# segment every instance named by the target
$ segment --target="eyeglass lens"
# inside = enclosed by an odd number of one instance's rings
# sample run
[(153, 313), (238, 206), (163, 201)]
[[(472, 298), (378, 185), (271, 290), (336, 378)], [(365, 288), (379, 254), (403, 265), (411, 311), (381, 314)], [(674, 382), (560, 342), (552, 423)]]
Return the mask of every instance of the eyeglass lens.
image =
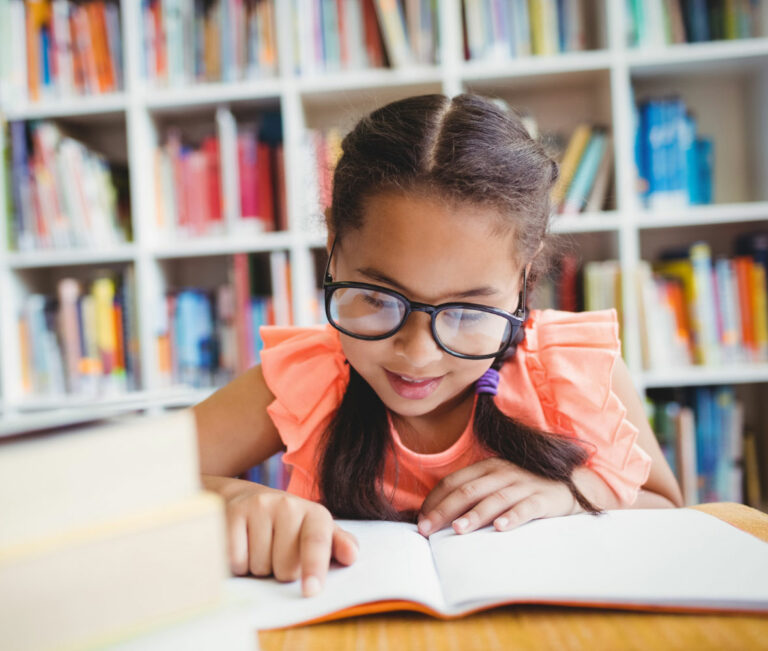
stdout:
[[(351, 334), (366, 337), (376, 337), (391, 334), (401, 326), (407, 312), (407, 304), (397, 297), (386, 293), (364, 288), (338, 288), (331, 294), (329, 315), (334, 324)], [(509, 320), (500, 315), (477, 309), (457, 307), (440, 310), (435, 317), (435, 332), (441, 344), (449, 349), (463, 355), (488, 355), (496, 353), (507, 340), (511, 326)]]

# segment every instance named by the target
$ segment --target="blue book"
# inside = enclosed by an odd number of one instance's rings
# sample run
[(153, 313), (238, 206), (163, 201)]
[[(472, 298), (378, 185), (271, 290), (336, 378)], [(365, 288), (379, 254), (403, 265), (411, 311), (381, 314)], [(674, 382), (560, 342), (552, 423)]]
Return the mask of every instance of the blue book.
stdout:
[(558, 31), (558, 51), (562, 53), (567, 51), (568, 38), (566, 20), (567, 11), (564, 4), (570, 0), (557, 0), (556, 6)]
[(338, 70), (341, 66), (341, 59), (339, 27), (338, 14), (336, 0), (321, 0), (321, 19), (324, 49), (324, 61), (327, 70)]
[(696, 204), (701, 205), (711, 204), (713, 200), (713, 178), (714, 156), (714, 142), (709, 138), (697, 137), (695, 142), (696, 152), (696, 159), (698, 166), (698, 186), (700, 194), (696, 198)]
[(700, 387), (695, 390), (695, 394), (697, 469), (699, 484), (699, 500), (703, 502), (717, 501), (714, 491), (716, 469), (721, 446), (719, 434), (716, 429), (714, 401), (712, 389), (707, 387)]
[(689, 112), (684, 117), (682, 134), (685, 163), (685, 184), (687, 191), (688, 200), (691, 205), (696, 205), (701, 193), (699, 186), (700, 179), (698, 171), (699, 167), (697, 156), (698, 152), (696, 146), (696, 120)]
[(40, 31), (40, 53), (41, 79), (43, 87), (50, 88), (53, 84), (50, 66), (52, 52), (51, 51), (51, 38), (49, 30), (47, 27), (43, 27)]
[(715, 418), (715, 431), (719, 433), (720, 446), (716, 463), (713, 488), (715, 501), (731, 501), (738, 500), (738, 496), (733, 495), (733, 475), (736, 470), (735, 466), (736, 460), (733, 453), (734, 449), (738, 449), (738, 445), (732, 440), (734, 436), (741, 436), (740, 432), (733, 432), (733, 419), (735, 407), (735, 395), (732, 387), (722, 386), (715, 390), (714, 404)]

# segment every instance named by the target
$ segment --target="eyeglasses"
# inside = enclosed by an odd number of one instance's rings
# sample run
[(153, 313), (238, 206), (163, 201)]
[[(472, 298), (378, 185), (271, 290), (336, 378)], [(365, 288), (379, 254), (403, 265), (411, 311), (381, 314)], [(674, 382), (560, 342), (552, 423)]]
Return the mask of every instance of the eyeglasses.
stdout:
[(523, 270), (523, 283), (516, 312), (512, 314), (496, 307), (461, 302), (432, 305), (412, 301), (396, 291), (373, 284), (354, 282), (334, 282), (329, 272), (331, 260), (336, 244), (334, 240), (324, 274), (325, 311), (330, 324), (342, 333), (361, 340), (381, 340), (392, 336), (401, 329), (412, 312), (424, 312), (430, 315), (432, 336), (440, 348), (451, 355), (465, 359), (485, 359), (495, 357), (508, 348), (525, 321), (525, 296), (526, 272)]

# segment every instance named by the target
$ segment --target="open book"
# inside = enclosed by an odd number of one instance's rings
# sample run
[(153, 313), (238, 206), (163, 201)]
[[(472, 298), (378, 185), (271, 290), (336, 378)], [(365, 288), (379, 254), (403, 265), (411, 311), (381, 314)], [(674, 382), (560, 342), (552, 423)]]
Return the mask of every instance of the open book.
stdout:
[(689, 509), (609, 511), (597, 517), (586, 514), (533, 521), (506, 533), (487, 528), (461, 536), (446, 528), (424, 539), (412, 524), (342, 520), (338, 523), (357, 537), (361, 547), (357, 562), (350, 567), (332, 566), (323, 591), (313, 598), (301, 597), (300, 582), (286, 583), (249, 577), (231, 578), (234, 588), (257, 603), (251, 622), (259, 629), (278, 628), (308, 622), (390, 610), (414, 610), (442, 617), (453, 617), (504, 604), (530, 603), (659, 610), (768, 612), (768, 544), (706, 513)]

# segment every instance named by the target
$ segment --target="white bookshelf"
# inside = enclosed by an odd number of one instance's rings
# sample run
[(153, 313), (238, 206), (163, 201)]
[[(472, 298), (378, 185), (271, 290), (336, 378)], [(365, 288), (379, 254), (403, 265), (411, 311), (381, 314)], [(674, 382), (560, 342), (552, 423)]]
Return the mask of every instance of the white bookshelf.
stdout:
[[(581, 120), (609, 124), (614, 137), (615, 198), (613, 207), (603, 213), (554, 218), (552, 233), (569, 235), (583, 250), (585, 259), (616, 258), (621, 265), (625, 357), (639, 389), (695, 384), (768, 383), (768, 366), (642, 371), (634, 273), (640, 259), (655, 252), (666, 239), (694, 240), (703, 232), (724, 235), (768, 225), (768, 42), (768, 37), (634, 50), (625, 44), (625, 3), (618, 0), (598, 0), (588, 4), (600, 48), (562, 55), (487, 62), (463, 61), (460, 0), (440, 0), (440, 65), (405, 69), (380, 69), (300, 77), (294, 76), (290, 2), (276, 2), (280, 74), (276, 78), (198, 85), (186, 88), (154, 88), (141, 78), (140, 2), (121, 2), (126, 91), (110, 95), (0, 108), (6, 120), (50, 119), (102, 126), (106, 132), (119, 132), (109, 146), (120, 148), (129, 168), (133, 242), (113, 250), (17, 253), (9, 251), (5, 226), (0, 229), (0, 415), (11, 418), (64, 406), (91, 409), (94, 401), (75, 397), (30, 399), (21, 393), (17, 316), (19, 300), (30, 284), (42, 284), (65, 270), (81, 271), (98, 266), (133, 265), (136, 274), (142, 390), (129, 396), (104, 398), (103, 403), (157, 406), (167, 392), (157, 377), (153, 309), (173, 276), (194, 277), (195, 268), (211, 269), (233, 253), (284, 250), (290, 254), (296, 325), (308, 325), (312, 318), (306, 303), (315, 292), (311, 285), (312, 251), (326, 244), (321, 232), (308, 230), (301, 174), (302, 143), (306, 129), (334, 125), (349, 128), (360, 116), (386, 101), (424, 92), (441, 92), (452, 95), (465, 90), (499, 96), (513, 106), (528, 109), (545, 129), (569, 131)], [(159, 241), (155, 235), (153, 154), (166, 126), (181, 120), (213, 125), (218, 106), (242, 115), (277, 109), (282, 117), (289, 231), (242, 237), (219, 237), (193, 241)], [(632, 90), (638, 99), (643, 93), (676, 91), (689, 101), (700, 117), (703, 130), (715, 136), (716, 144), (715, 205), (656, 214), (640, 208), (634, 190), (633, 129), (631, 119)], [(174, 390), (174, 404), (196, 402), (207, 390)], [(6, 224), (4, 186), (0, 183), (0, 220)]]

